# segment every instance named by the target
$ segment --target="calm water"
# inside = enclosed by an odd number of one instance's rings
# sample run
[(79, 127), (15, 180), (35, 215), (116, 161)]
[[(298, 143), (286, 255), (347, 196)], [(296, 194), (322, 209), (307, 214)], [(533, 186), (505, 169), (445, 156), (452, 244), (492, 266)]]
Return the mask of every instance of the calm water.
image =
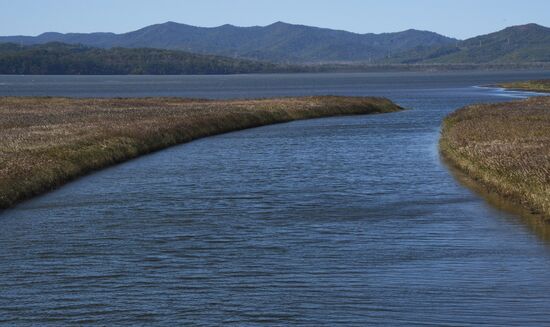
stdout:
[(548, 229), (514, 214), (495, 208), (457, 182), (438, 157), (437, 144), (440, 121), (449, 112), (468, 103), (498, 101), (524, 97), (530, 94), (473, 87), (497, 81), (549, 77), (548, 73), (499, 73), (278, 75), (187, 77), (34, 77), (0, 76), (0, 95), (135, 96), (252, 97), (311, 94), (384, 95), (412, 110), (393, 114), (311, 120), (259, 128), (212, 137), (162, 151), (85, 177), (49, 194), (27, 202), (0, 215), (0, 324), (43, 325), (280, 325), (342, 326), (387, 325), (494, 325), (537, 326), (550, 325), (550, 246)]

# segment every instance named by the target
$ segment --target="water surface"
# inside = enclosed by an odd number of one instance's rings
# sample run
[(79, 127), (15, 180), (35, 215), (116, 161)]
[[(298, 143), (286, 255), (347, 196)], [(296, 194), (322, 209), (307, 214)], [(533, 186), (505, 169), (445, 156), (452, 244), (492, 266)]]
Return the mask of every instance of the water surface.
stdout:
[(0, 214), (0, 324), (45, 325), (83, 324), (98, 325), (311, 325), (432, 325), (541, 326), (550, 323), (550, 247), (547, 228), (492, 206), (456, 181), (437, 155), (440, 120), (451, 111), (466, 104), (523, 98), (532, 94), (475, 87), (496, 82), (548, 77), (546, 73), (459, 73), (324, 74), (160, 77), (40, 77), (0, 76), (0, 95), (127, 96), (182, 96), (222, 98), (317, 94), (383, 95), (412, 110), (384, 115), (342, 117), (292, 122), (221, 135), (178, 146), (98, 172)]

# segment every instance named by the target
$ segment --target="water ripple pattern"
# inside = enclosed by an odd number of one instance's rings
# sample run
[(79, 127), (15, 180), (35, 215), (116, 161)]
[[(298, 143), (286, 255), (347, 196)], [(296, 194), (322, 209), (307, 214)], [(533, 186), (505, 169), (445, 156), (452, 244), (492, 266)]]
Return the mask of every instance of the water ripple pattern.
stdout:
[[(185, 96), (223, 98), (314, 94), (383, 95), (412, 110), (384, 115), (342, 117), (294, 122), (221, 135), (178, 146), (98, 172), (0, 214), (0, 325), (47, 326), (78, 325), (173, 325), (362, 326), (368, 325), (537, 326), (550, 325), (550, 246), (547, 231), (512, 213), (497, 209), (456, 181), (437, 155), (440, 119), (453, 110), (469, 103), (507, 100), (510, 95), (502, 90), (472, 87), (502, 81), (545, 77), (545, 73), (459, 73), (273, 75), (154, 77), (58, 77), (0, 76), (0, 95), (129, 96)], [(516, 98), (530, 95), (514, 92)]]

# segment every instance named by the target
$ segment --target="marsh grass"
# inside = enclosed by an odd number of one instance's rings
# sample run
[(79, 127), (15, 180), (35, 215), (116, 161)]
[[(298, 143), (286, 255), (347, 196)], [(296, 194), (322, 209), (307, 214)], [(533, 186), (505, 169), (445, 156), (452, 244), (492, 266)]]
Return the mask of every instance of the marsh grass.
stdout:
[(550, 79), (546, 80), (537, 80), (525, 81), (506, 83), (497, 84), (498, 87), (514, 90), (540, 92), (550, 93)]
[(221, 101), (173, 98), (109, 99), (29, 98), (4, 97), (0, 99), (0, 208), (7, 208), (22, 200), (47, 191), (86, 173), (173, 145), (216, 134), (253, 127), (296, 120), (331, 116), (382, 113), (397, 111), (402, 109), (387, 99), (379, 98), (326, 96), (251, 100), (231, 100)]
[(537, 97), (526, 100), (494, 104), (472, 105), (459, 110), (449, 116), (444, 120), (440, 142), (440, 149), (444, 157), (456, 167), (488, 188), (511, 201), (522, 205), (533, 213), (542, 215), (546, 219), (550, 218), (550, 97)]

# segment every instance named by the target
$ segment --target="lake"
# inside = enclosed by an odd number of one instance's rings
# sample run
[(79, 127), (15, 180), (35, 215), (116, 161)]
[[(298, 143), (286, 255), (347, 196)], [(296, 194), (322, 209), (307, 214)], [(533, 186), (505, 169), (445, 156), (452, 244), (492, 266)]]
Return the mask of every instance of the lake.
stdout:
[(458, 72), (450, 73), (392, 73), (201, 76), (0, 76), (0, 95), (23, 95), (93, 97), (173, 96), (219, 98), (263, 97), (328, 94), (385, 96), (410, 110), (390, 114), (316, 119), (251, 129), (207, 138), (171, 148), (94, 173), (0, 214), (0, 324), (45, 325), (256, 325), (363, 326), (367, 325), (538, 326), (550, 323), (550, 228), (517, 213), (492, 204), (460, 183), (439, 157), (437, 145), (441, 120), (452, 111), (469, 103), (502, 101), (525, 98), (534, 94), (478, 87), (497, 82), (550, 77), (550, 72)]

